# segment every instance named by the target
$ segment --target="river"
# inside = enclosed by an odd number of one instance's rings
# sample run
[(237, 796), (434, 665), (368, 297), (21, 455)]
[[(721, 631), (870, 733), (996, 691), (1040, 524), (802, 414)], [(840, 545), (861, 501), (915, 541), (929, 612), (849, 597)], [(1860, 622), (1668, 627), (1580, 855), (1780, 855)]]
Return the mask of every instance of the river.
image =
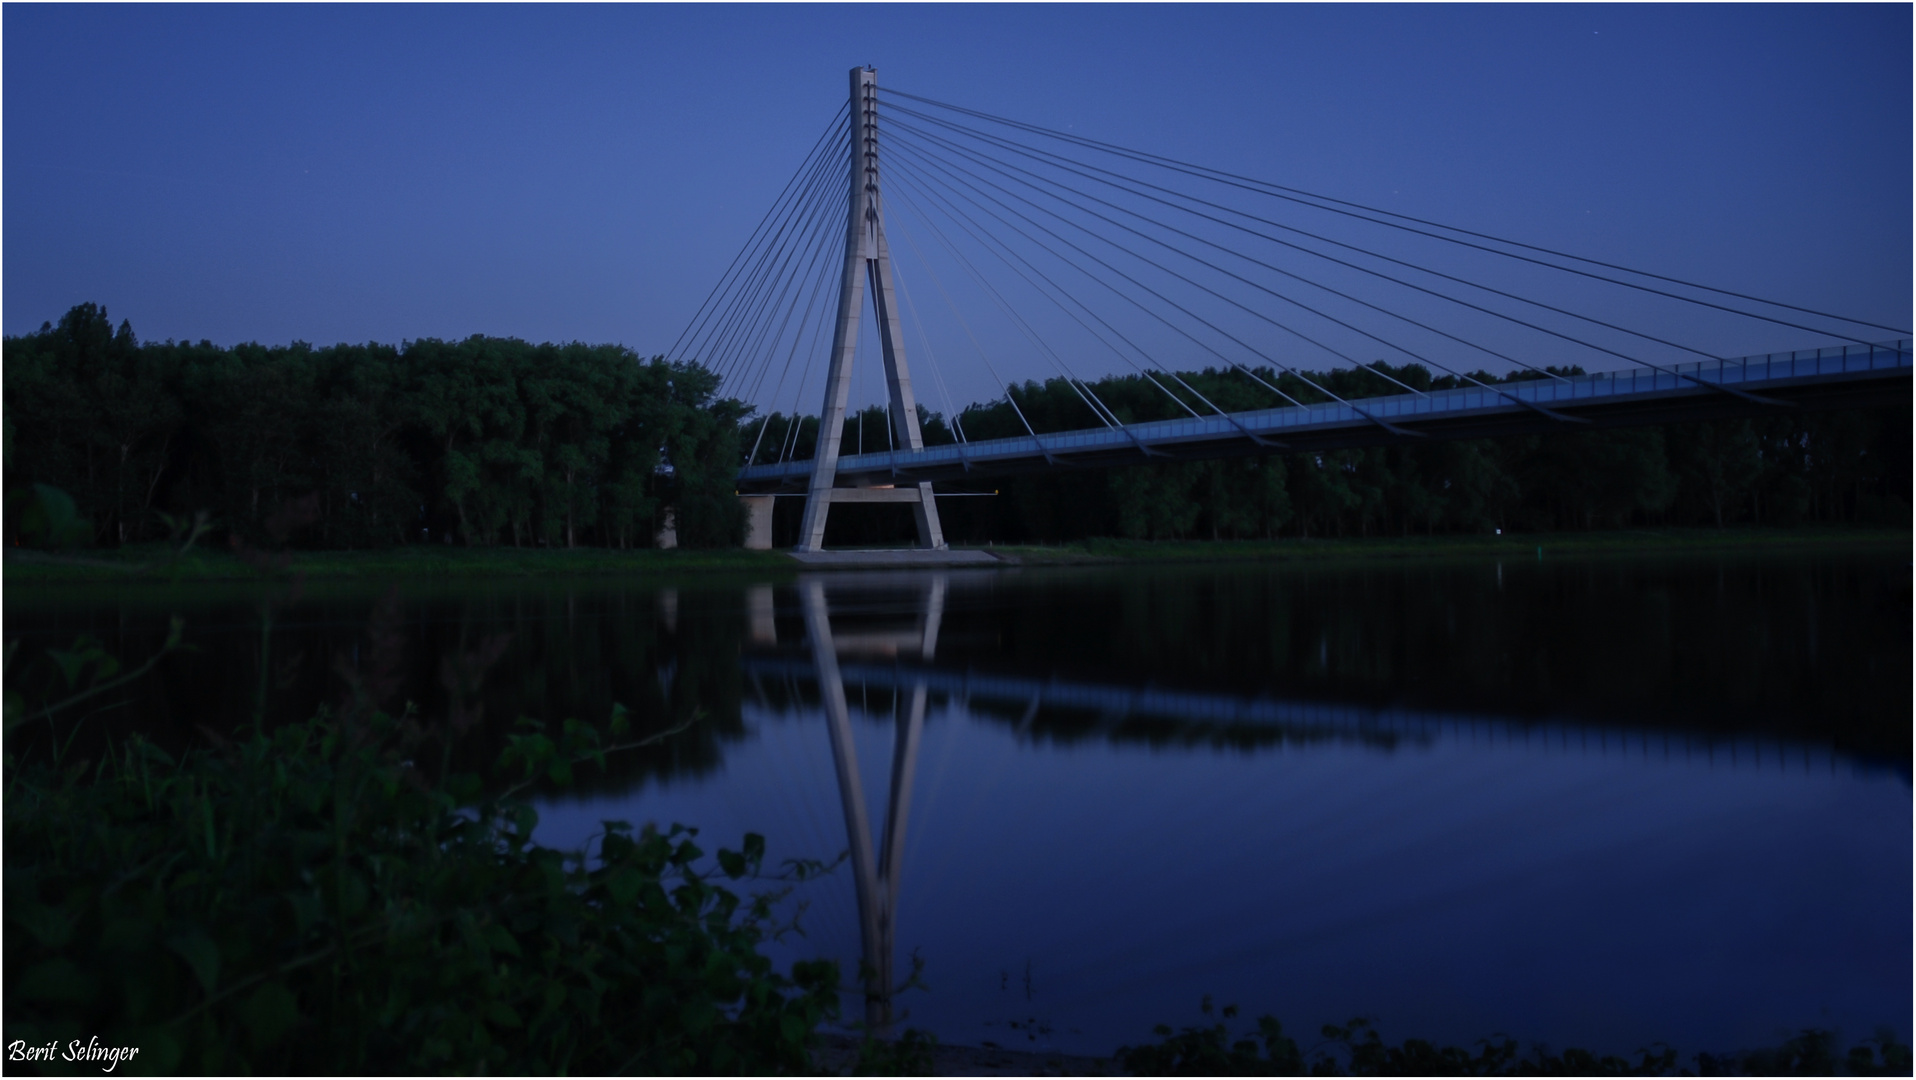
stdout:
[(402, 583), (390, 587), (7, 590), (7, 635), (28, 657), (87, 632), (124, 658), (151, 652), (176, 612), (197, 652), (171, 657), (124, 702), (89, 720), (96, 737), (131, 726), (179, 739), (208, 718), (311, 716), (355, 679), (429, 718), (457, 710), (480, 720), (468, 758), (483, 761), (518, 716), (601, 718), (619, 701), (642, 730), (687, 729), (539, 802), (544, 842), (577, 848), (607, 819), (696, 825), (707, 850), (758, 831), (781, 859), (843, 860), (791, 892), (778, 910), (800, 928), (769, 947), (779, 961), (830, 955), (852, 981), (862, 960), (899, 994), (870, 1006), (848, 994), (845, 1016), (927, 1028), (944, 1041), (1096, 1054), (1199, 1019), (1201, 998), (1279, 1017), (1308, 1048), (1320, 1024), (1370, 1016), (1386, 1038), (1466, 1043), (1492, 1034), (1621, 1054), (1655, 1042), (1716, 1052), (1774, 1044), (1809, 1026), (1911, 1039), (1911, 581), (1908, 551), (1849, 552), (818, 574), (767, 581)]

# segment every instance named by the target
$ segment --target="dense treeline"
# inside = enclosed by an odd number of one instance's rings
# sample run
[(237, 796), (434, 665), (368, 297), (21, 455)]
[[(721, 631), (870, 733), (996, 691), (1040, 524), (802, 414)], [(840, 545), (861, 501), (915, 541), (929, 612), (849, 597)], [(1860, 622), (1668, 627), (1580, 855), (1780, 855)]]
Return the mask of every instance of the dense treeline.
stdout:
[[(115, 330), (102, 307), (84, 303), (34, 334), (5, 339), (6, 485), (15, 500), (33, 483), (67, 491), (98, 542), (113, 544), (160, 538), (172, 521), (201, 511), (242, 539), (344, 549), (416, 543), (648, 546), (670, 511), (687, 546), (738, 544), (745, 525), (731, 482), (734, 463), (811, 457), (817, 440), (817, 418), (747, 417), (744, 405), (717, 397), (717, 378), (698, 364), (643, 360), (622, 346), (542, 345), (497, 338), (314, 347), (139, 342), (125, 321)], [(1910, 517), (1910, 409), (1820, 413), (1790, 410), (1759, 418), (1104, 469), (1078, 469), (997, 480), (998, 498), (943, 500), (946, 535), (956, 542), (1055, 542), (1089, 537), (1238, 538), (1614, 528), (1636, 525), (1908, 524)], [(1327, 400), (1321, 388), (1346, 398), (1455, 387), (1458, 379), (1380, 362), (1363, 369), (1299, 375), (1206, 370), (1163, 380), (1112, 376), (1093, 385), (1096, 398), (1124, 423), (1279, 405)], [(1017, 385), (1005, 399), (969, 407), (952, 420), (919, 408), (927, 444), (1092, 427), (1102, 423), (1078, 387), (1056, 380)], [(829, 544), (905, 540), (911, 530), (902, 507), (856, 506), (835, 510)], [(890, 446), (886, 411), (876, 406), (846, 417), (844, 453)], [(789, 544), (800, 500), (781, 500), (774, 538)]]
[(34, 334), (4, 340), (8, 492), (43, 483), (69, 493), (100, 543), (120, 544), (165, 536), (167, 516), (206, 512), (243, 540), (283, 539), (308, 547), (360, 548), (412, 543), (649, 546), (669, 507), (675, 508), (680, 542), (693, 546), (736, 544), (744, 522), (731, 483), (742, 408), (715, 397), (717, 378), (697, 365), (642, 359), (622, 346), (553, 345), (486, 337), (330, 347), (141, 343), (125, 321), (115, 330), (102, 307), (84, 303)]
[[(1351, 536), (1490, 531), (1494, 528), (1561, 531), (1656, 525), (1909, 524), (1911, 412), (1906, 404), (1875, 410), (1832, 412), (1783, 410), (1766, 417), (1463, 441), (1432, 441), (1352, 450), (1034, 474), (993, 481), (1000, 498), (942, 500), (946, 534), (955, 541), (1052, 542), (1113, 535), (1157, 539)], [(1210, 412), (1209, 402), (1230, 412), (1288, 404), (1242, 372), (1206, 370), (1159, 382), (1136, 376), (1106, 378), (1091, 387), (1098, 399), (1126, 424)], [(966, 408), (953, 424), (920, 408), (927, 442), (1011, 436), (1099, 426), (1101, 422), (1076, 387), (1058, 379), (1015, 386), (1007, 399)], [(1379, 362), (1366, 369), (1306, 374), (1311, 381), (1344, 398), (1455, 388), (1461, 381), (1412, 363), (1398, 368)], [(742, 437), (755, 462), (810, 456), (817, 423), (774, 414), (768, 422), (747, 421)], [(850, 507), (834, 511), (834, 531), (846, 540), (903, 539), (910, 522), (893, 507)], [(846, 453), (860, 432), (868, 450), (884, 447), (884, 412), (876, 407), (846, 424)], [(1306, 405), (1329, 399), (1297, 376), (1262, 369), (1259, 378)], [(1546, 377), (1523, 371), (1504, 379), (1480, 372), (1473, 377), (1487, 383)]]

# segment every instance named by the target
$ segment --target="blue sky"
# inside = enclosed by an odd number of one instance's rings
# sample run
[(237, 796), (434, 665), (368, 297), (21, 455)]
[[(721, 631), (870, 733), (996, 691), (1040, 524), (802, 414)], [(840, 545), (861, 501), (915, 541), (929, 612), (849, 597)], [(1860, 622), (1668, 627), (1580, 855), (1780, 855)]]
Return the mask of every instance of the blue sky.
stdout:
[[(1911, 9), (1907, 6), (696, 6), (144, 6), (11, 4), (4, 8), (4, 332), (26, 333), (81, 301), (101, 302), (147, 339), (329, 343), (489, 334), (627, 344), (644, 355), (666, 351), (843, 99), (848, 67), (874, 64), (884, 85), (1366, 203), (1900, 327), (1911, 325)], [(1816, 344), (1800, 332), (1730, 333), (1712, 346), (1731, 352)], [(994, 396), (981, 375), (952, 372), (959, 398)]]

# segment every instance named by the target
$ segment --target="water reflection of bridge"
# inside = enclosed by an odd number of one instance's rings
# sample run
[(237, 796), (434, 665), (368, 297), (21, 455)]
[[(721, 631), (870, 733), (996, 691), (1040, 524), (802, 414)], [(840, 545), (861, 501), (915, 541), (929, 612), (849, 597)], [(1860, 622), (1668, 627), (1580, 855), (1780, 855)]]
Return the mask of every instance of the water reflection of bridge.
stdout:
[[(1836, 772), (1839, 767), (1872, 771), (1888, 766), (1813, 742), (1581, 720), (1518, 718), (1081, 681), (984, 672), (937, 665), (937, 647), (955, 575), (938, 572), (806, 575), (796, 587), (804, 626), (805, 653), (782, 651), (773, 589), (762, 585), (747, 592), (747, 614), (756, 651), (741, 658), (742, 670), (762, 707), (777, 710), (807, 699), (800, 688), (814, 684), (826, 718), (859, 910), (866, 1024), (881, 1034), (892, 1022), (892, 998), (899, 988), (895, 970), (897, 912), (905, 834), (928, 708), (935, 695), (974, 713), (999, 716), (1021, 735), (1040, 733), (1244, 747), (1334, 742), (1380, 747), (1433, 746), (1446, 742), (1505, 744), (1551, 752), (1702, 762), (1713, 768)], [(867, 704), (871, 688), (883, 691), (894, 728), (888, 794), (880, 833), (874, 839), (853, 738), (851, 686)], [(853, 613), (846, 599), (883, 594), (889, 619), (857, 618), (858, 628), (833, 626), (833, 594), (840, 598), (840, 618)], [(908, 615), (894, 602), (911, 597)]]

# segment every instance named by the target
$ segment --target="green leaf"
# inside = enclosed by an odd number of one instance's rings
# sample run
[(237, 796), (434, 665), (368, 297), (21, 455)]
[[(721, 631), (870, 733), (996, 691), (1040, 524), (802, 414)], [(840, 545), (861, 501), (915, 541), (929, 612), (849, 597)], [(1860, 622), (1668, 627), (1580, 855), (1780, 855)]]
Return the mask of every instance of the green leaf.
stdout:
[(497, 952), (502, 952), (514, 957), (522, 957), (522, 951), (515, 937), (504, 927), (497, 923), (488, 923), (482, 932), (482, 939), (489, 948)]
[(323, 917), (324, 905), (320, 897), (311, 892), (293, 892), (285, 895), (293, 914), (296, 931), (302, 935)]
[(538, 814), (534, 808), (526, 804), (514, 804), (509, 808), (507, 816), (517, 833), (523, 836), (529, 836), (536, 827), (538, 820)]
[(210, 995), (217, 988), (220, 965), (220, 954), (217, 945), (199, 928), (189, 928), (170, 935), (167, 940), (167, 945), (188, 963), (205, 992)]
[(721, 848), (717, 854), (717, 859), (722, 870), (728, 878), (737, 879), (744, 876), (746, 872), (746, 859), (742, 854)]
[(489, 1000), (485, 1006), (485, 1014), (487, 1018), (499, 1026), (513, 1028), (521, 1027), (523, 1023), (518, 1013), (506, 1003), (495, 1000)]
[(271, 981), (258, 988), (243, 1001), (238, 1010), (241, 1018), (246, 1027), (255, 1050), (268, 1048), (279, 1041), (299, 1020), (297, 999), (289, 989), (278, 981)]
[(96, 984), (93, 977), (68, 958), (56, 957), (29, 968), (20, 978), (12, 992), (28, 1000), (84, 1002), (94, 994)]
[(49, 649), (48, 654), (58, 667), (69, 689), (74, 687), (80, 670), (88, 658), (84, 652)]
[(350, 869), (342, 869), (341, 894), (342, 910), (339, 915), (349, 920), (360, 914), (366, 907), (369, 900), (369, 889), (360, 875)]
[(15, 905), (9, 904), (8, 919), (25, 928), (38, 944), (45, 948), (58, 949), (66, 943), (74, 926), (75, 919), (71, 913), (36, 902), (29, 901)]
[(779, 1017), (780, 1035), (783, 1041), (794, 1046), (803, 1046), (808, 1032), (808, 1026), (801, 1017), (795, 1014), (788, 1012)]
[(28, 491), (9, 496), (9, 517), (25, 543), (36, 547), (59, 548), (86, 544), (93, 538), (91, 523), (80, 516), (72, 498), (63, 490), (44, 483), (35, 483)]
[(621, 906), (627, 905), (635, 900), (644, 887), (647, 879), (637, 871), (627, 867), (622, 867), (611, 872), (604, 880), (606, 889), (615, 903)]

